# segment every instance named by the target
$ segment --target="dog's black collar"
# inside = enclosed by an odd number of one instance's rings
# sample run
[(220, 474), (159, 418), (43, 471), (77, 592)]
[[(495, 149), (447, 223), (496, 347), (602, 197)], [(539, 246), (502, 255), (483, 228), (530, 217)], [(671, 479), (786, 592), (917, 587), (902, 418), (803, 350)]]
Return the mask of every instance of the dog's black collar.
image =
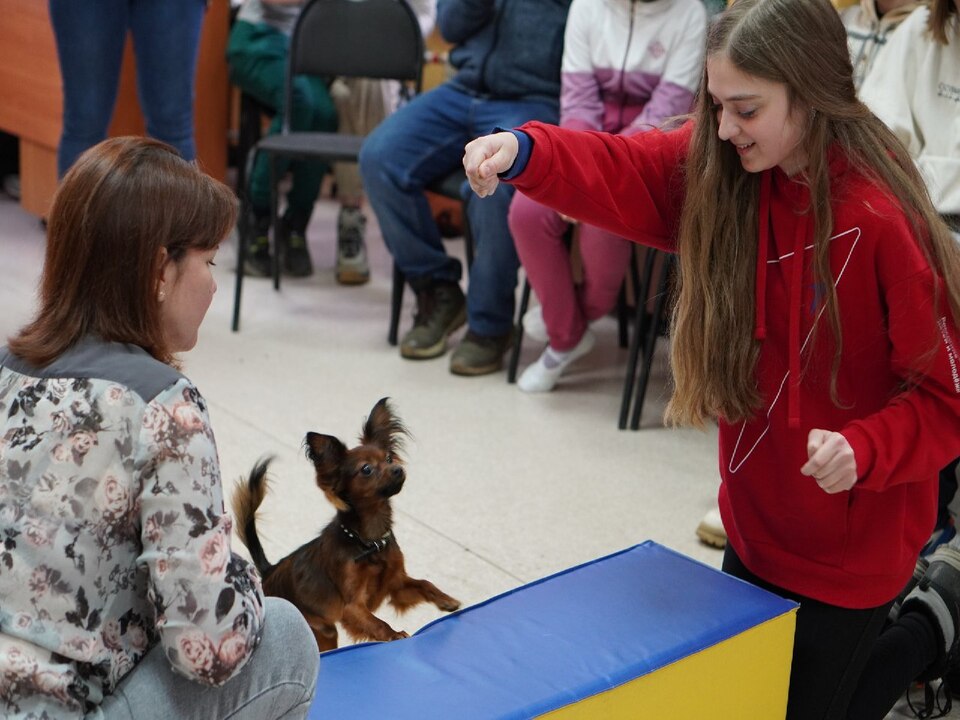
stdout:
[(368, 541), (353, 532), (341, 523), (340, 527), (347, 536), (363, 547), (363, 551), (354, 557), (354, 561), (358, 561), (383, 550), (386, 548), (392, 535), (392, 531), (387, 531), (382, 537)]

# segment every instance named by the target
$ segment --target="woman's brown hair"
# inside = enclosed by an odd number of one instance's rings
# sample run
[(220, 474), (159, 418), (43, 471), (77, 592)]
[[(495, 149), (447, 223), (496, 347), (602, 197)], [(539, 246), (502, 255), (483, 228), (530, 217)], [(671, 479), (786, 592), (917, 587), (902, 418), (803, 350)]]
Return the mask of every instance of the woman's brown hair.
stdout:
[(219, 244), (236, 222), (237, 202), (231, 190), (180, 157), (172, 147), (155, 140), (138, 137), (118, 137), (103, 142), (85, 152), (66, 174), (55, 196), (49, 214), (45, 260), (40, 285), (39, 308), (33, 320), (8, 341), (11, 352), (36, 366), (47, 365), (83, 337), (91, 334), (104, 340), (138, 345), (162, 362), (176, 364), (162, 331), (158, 286), (164, 262), (179, 262), (190, 249), (208, 250)]
[[(791, 104), (803, 109), (808, 120), (803, 146), (808, 163), (803, 178), (810, 190), (816, 277), (826, 290), (824, 307), (835, 342), (830, 396), (840, 406), (836, 380), (843, 345), (836, 292), (830, 273), (829, 240), (833, 231), (828, 149), (839, 148), (856, 169), (899, 200), (931, 265), (944, 281), (954, 318), (960, 318), (960, 250), (932, 205), (921, 177), (903, 145), (856, 97), (844, 27), (829, 0), (737, 0), (708, 29), (706, 57), (723, 54), (743, 73), (786, 85)], [(760, 344), (754, 337), (755, 268), (758, 242), (759, 175), (744, 171), (732, 144), (718, 139), (718, 119), (707, 89), (707, 73), (704, 69), (694, 112), (696, 122), (686, 166), (686, 199), (678, 239), (679, 277), (672, 326), (672, 364), (676, 386), (665, 415), (672, 423), (702, 426), (706, 419), (721, 418), (733, 423), (752, 417), (762, 404), (754, 375)]]

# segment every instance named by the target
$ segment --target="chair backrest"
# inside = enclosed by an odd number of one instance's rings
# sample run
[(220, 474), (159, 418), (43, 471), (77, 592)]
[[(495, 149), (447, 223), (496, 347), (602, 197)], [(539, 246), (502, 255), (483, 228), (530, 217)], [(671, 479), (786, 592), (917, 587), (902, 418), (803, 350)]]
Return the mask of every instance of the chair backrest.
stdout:
[[(286, 87), (285, 107), (289, 110), (292, 93), (292, 80), (295, 75), (308, 74), (331, 78), (338, 76), (396, 80), (414, 85), (417, 93), (420, 89), (424, 51), (424, 43), (418, 19), (405, 0), (309, 0), (300, 12), (291, 40)], [(284, 132), (290, 131), (287, 125), (290, 114), (287, 110), (284, 119)]]

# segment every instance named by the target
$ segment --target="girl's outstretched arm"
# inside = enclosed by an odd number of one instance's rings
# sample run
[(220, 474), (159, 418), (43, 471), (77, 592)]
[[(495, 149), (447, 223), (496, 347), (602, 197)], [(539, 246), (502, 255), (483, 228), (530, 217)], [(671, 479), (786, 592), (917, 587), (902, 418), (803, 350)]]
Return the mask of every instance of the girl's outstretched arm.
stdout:
[(464, 168), (472, 189), (481, 199), (494, 193), (499, 183), (498, 174), (505, 172), (511, 168), (517, 156), (519, 146), (517, 138), (511, 132), (500, 132), (475, 139), (466, 145), (463, 160)]

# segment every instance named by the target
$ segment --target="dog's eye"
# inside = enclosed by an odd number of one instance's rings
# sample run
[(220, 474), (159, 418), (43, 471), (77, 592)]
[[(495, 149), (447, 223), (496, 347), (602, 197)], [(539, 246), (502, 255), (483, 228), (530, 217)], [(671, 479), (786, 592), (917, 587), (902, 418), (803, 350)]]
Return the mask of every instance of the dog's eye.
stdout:
[(364, 464), (360, 469), (360, 473), (364, 476), (368, 476), (372, 475), (373, 471), (372, 466), (368, 464)]

